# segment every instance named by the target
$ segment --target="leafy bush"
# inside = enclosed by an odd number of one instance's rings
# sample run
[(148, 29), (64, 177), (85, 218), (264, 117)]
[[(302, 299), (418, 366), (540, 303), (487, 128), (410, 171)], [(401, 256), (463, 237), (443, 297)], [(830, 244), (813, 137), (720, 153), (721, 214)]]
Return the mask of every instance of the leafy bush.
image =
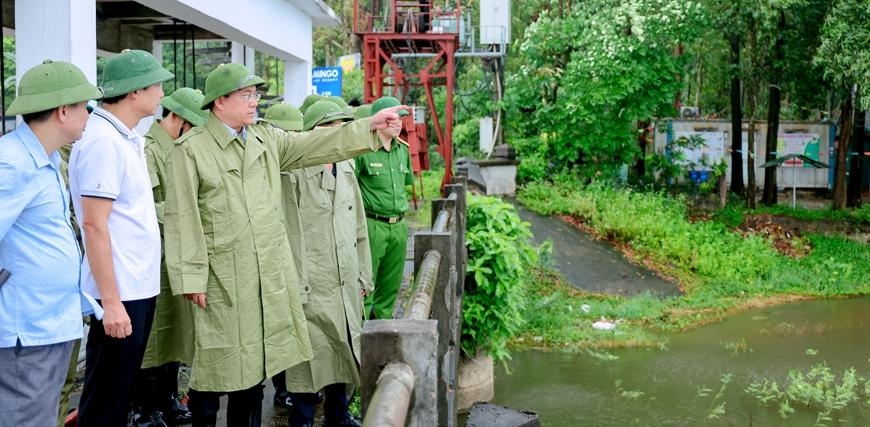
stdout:
[(489, 354), (495, 361), (509, 358), (507, 343), (523, 325), (524, 319), (522, 313), (525, 296), (525, 284), (528, 277), (528, 268), (537, 262), (537, 252), (530, 242), (531, 234), (528, 223), (522, 222), (513, 206), (494, 197), (471, 196), (468, 200), (467, 231), (466, 237), (468, 249), (468, 276), (464, 301), (461, 346), (466, 355), (474, 356), (479, 350)]

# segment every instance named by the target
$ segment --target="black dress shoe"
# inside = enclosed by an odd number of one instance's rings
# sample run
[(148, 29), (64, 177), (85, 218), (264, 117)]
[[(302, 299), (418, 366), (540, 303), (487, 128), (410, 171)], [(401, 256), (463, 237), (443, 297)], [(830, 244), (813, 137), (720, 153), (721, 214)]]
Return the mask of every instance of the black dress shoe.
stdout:
[(192, 422), (192, 415), (187, 406), (180, 401), (177, 397), (172, 397), (169, 402), (164, 419), (169, 426), (175, 426), (189, 424)]
[(273, 400), (273, 404), (275, 407), (285, 409), (289, 411), (292, 410), (293, 406), (292, 399), (288, 391), (276, 391)]
[(348, 414), (343, 419), (335, 420), (331, 420), (327, 419), (323, 424), (323, 427), (361, 427), (361, 423), (353, 417)]
[(168, 427), (165, 421), (164, 421), (162, 412), (158, 411), (147, 411), (143, 412), (134, 412), (131, 418), (131, 424), (135, 427)]

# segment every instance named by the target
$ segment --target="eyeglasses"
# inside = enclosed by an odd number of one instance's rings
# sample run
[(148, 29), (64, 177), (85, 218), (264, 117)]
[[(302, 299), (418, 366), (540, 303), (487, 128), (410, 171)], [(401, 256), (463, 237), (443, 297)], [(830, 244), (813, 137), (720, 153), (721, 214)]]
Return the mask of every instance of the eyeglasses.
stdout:
[(261, 98), (262, 94), (258, 92), (248, 92), (250, 93), (237, 92), (240, 93), (245, 101), (249, 103), (254, 102), (258, 102)]

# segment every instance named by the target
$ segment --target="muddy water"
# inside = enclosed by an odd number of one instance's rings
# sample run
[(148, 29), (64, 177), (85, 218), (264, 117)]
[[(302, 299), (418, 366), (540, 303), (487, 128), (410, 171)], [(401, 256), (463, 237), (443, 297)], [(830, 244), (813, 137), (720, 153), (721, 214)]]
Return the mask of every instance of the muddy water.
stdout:
[[(718, 323), (668, 337), (670, 344), (668, 350), (612, 350), (607, 352), (610, 357), (535, 351), (516, 353), (508, 364), (511, 374), (507, 374), (502, 366), (496, 368), (495, 403), (518, 409), (529, 409), (538, 413), (544, 426), (809, 426), (817, 421), (819, 411), (793, 402), (796, 412), (783, 420), (775, 406), (763, 407), (745, 389), (751, 382), (766, 378), (782, 384), (786, 381), (789, 369), (809, 370), (814, 364), (827, 363), (839, 382), (844, 369), (854, 367), (860, 376), (870, 379), (870, 298), (855, 299), (803, 302), (740, 314)], [(845, 411), (835, 412), (825, 425), (870, 426), (870, 404), (853, 403)], [(730, 374), (732, 379), (718, 398), (723, 374)], [(718, 416), (711, 416), (717, 406), (723, 409)]]

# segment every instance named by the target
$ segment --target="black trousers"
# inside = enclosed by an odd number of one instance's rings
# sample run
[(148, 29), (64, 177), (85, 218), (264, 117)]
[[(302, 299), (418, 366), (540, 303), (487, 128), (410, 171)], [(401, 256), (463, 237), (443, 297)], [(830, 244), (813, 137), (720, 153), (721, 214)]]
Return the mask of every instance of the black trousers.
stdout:
[(156, 307), (156, 297), (146, 299), (122, 302), (131, 321), (132, 334), (124, 339), (113, 338), (106, 335), (102, 322), (92, 316), (87, 340), (85, 380), (80, 401), (78, 427), (124, 427), (127, 423), (127, 418), (130, 407), (130, 395), (135, 376), (141, 366)]
[(131, 396), (131, 405), (133, 409), (139, 409), (147, 411), (159, 410), (167, 415), (178, 393), (178, 377), (180, 362), (170, 362), (159, 366), (141, 369), (137, 372)]
[[(324, 398), (324, 413), (326, 420), (326, 424), (336, 423), (344, 421), (348, 416), (348, 407), (349, 403), (347, 395), (347, 384), (341, 383), (329, 384), (323, 388)], [(317, 405), (319, 400), (316, 393), (298, 393), (290, 392), (294, 407), (289, 421), (291, 425), (302, 425), (313, 424)]]
[(264, 385), (258, 384), (250, 388), (242, 390), (227, 392), (212, 392), (189, 389), (188, 408), (192, 414), (194, 427), (205, 426), (214, 426), (220, 406), (220, 396), (226, 394), (228, 397), (226, 418), (228, 426), (237, 427), (259, 427), (261, 422), (263, 393)]
[(282, 371), (277, 374), (273, 376), (271, 380), (276, 392), (276, 394), (287, 391), (286, 386), (286, 371)]

